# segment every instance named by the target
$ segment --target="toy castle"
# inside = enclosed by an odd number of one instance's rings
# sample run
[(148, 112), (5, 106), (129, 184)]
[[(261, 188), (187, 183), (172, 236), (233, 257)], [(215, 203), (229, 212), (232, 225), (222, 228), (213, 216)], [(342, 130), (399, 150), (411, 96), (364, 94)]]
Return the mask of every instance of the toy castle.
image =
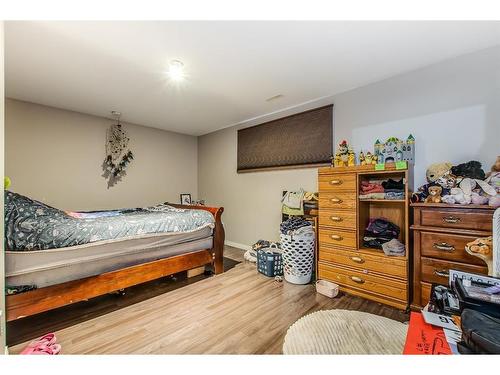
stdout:
[(405, 142), (395, 137), (391, 137), (387, 139), (385, 143), (381, 143), (378, 138), (374, 145), (374, 153), (377, 159), (377, 163), (381, 164), (386, 163), (401, 161), (406, 161), (410, 163), (414, 163), (415, 151), (415, 141), (414, 137), (410, 134)]

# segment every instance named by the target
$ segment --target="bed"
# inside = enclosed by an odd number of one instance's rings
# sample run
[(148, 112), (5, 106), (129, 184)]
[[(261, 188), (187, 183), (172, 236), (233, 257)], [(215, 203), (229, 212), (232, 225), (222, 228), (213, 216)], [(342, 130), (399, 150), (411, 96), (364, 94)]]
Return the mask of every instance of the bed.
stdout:
[(180, 272), (208, 265), (216, 274), (223, 272), (223, 256), (224, 230), (221, 220), (223, 208), (200, 206), (186, 206), (166, 203), (151, 207), (108, 211), (80, 212), (65, 212), (15, 193), (5, 191), (6, 285), (21, 290), (27, 286), (33, 286), (37, 288), (22, 293), (7, 295), (6, 300), (8, 321), (35, 314)]

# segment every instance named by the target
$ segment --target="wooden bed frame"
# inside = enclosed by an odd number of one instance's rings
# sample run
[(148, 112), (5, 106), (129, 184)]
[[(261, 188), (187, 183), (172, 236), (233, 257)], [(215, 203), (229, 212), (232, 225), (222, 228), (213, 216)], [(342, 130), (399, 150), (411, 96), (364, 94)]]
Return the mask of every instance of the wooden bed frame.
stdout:
[(223, 273), (223, 252), (225, 233), (221, 220), (223, 209), (214, 207), (175, 204), (167, 203), (177, 208), (196, 209), (208, 211), (213, 214), (215, 221), (215, 227), (213, 233), (213, 245), (212, 249), (206, 249), (136, 265), (98, 275), (41, 288), (18, 294), (6, 296), (6, 320), (10, 321), (47, 311), (60, 307), (85, 300), (132, 286), (181, 272), (207, 265), (213, 266), (215, 274)]

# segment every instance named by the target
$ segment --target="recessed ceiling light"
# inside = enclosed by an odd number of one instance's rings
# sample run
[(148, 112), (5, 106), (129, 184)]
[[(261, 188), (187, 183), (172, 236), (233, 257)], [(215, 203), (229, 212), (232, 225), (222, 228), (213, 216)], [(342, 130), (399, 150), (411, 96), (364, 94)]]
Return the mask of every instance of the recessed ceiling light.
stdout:
[(170, 61), (169, 66), (167, 73), (168, 77), (172, 80), (176, 82), (180, 82), (181, 81), (185, 78), (184, 65), (182, 61), (177, 60), (174, 60)]

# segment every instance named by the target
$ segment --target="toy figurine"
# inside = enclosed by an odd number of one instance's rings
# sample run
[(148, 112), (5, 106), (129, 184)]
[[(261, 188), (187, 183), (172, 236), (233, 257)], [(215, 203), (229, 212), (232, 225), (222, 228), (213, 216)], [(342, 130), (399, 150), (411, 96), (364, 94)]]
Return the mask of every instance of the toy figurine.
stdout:
[(348, 157), (347, 166), (355, 166), (355, 153), (351, 150), (349, 150)]
[(371, 152), (369, 151), (366, 153), (365, 160), (366, 165), (370, 165), (372, 164), (373, 156)]
[(362, 150), (359, 154), (359, 161), (360, 165), (366, 165), (365, 156)]
[(347, 166), (348, 164), (348, 157), (349, 153), (351, 150), (346, 140), (343, 140), (338, 146), (336, 154), (340, 159), (341, 161), (338, 166)]
[(343, 162), (338, 152), (337, 152), (334, 157), (333, 160), (333, 166), (335, 167), (339, 167), (344, 166), (343, 163)]

